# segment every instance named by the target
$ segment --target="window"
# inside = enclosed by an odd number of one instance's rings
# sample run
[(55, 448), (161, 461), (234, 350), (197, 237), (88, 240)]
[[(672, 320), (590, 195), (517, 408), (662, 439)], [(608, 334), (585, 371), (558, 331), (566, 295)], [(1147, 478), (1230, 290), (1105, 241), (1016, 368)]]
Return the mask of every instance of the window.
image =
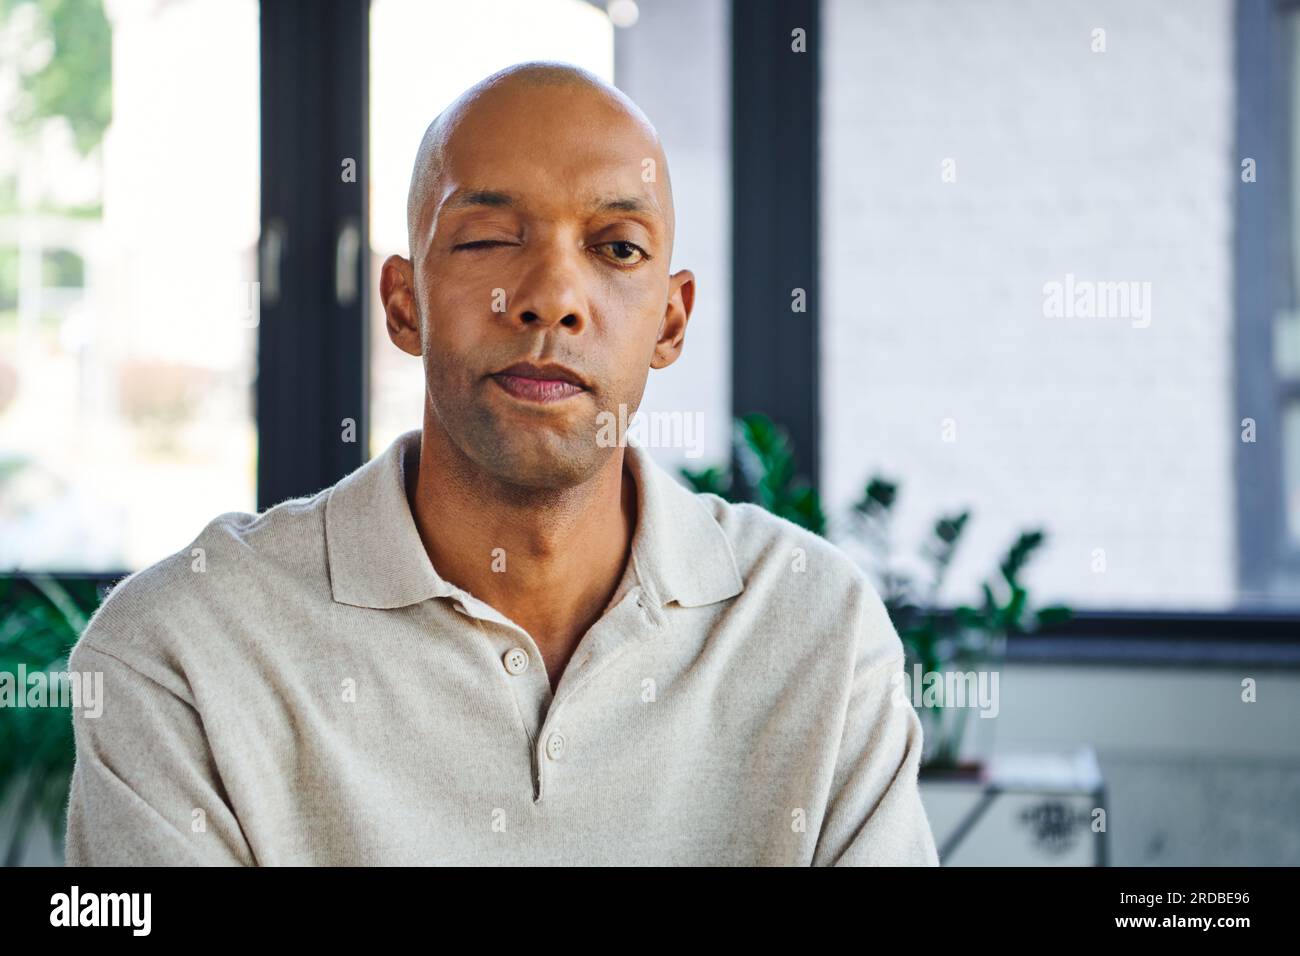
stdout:
[(255, 433), (251, 404), (258, 315), (254, 260), (258, 232), (258, 6), (255, 0), (184, 0), (163, 4), (63, 0), (57, 3), (12, 2), (0, 8), (0, 415), (0, 570), (132, 571), (186, 545), (216, 513), (253, 509)]
[[(1238, 400), (1236, 354), (1243, 333), (1233, 232), (1256, 227), (1236, 218), (1240, 172), (1235, 114), (1239, 101), (1232, 3), (1106, 5), (1098, 9), (1015, 3), (957, 5), (827, 0), (823, 94), (823, 472), (829, 505), (844, 509), (876, 472), (900, 482), (900, 536), (919, 545), (937, 516), (969, 507), (974, 513), (943, 598), (967, 601), (1020, 530), (1042, 527), (1048, 538), (1029, 575), (1036, 597), (1085, 609), (1171, 610), (1292, 609), (1300, 605), (1300, 585), (1283, 575), (1269, 537), (1244, 533), (1237, 501), (1263, 492), (1240, 478), (1242, 417), (1264, 414)], [(1291, 513), (1300, 487), (1300, 425), (1293, 387), (1287, 418)], [(1261, 427), (1258, 450), (1276, 454), (1280, 429)], [(1271, 366), (1261, 357), (1240, 374), (1268, 378)], [(1268, 567), (1254, 580), (1240, 571), (1253, 560)], [(1269, 471), (1281, 483), (1281, 455)]]

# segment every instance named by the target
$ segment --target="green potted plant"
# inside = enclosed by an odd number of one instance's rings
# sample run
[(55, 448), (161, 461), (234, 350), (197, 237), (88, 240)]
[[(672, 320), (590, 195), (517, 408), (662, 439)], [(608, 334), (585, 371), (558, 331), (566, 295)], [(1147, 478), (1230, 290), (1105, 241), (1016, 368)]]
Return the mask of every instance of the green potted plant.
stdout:
[(695, 491), (713, 493), (729, 501), (744, 501), (758, 503), (767, 510), (819, 535), (825, 535), (827, 522), (817, 491), (796, 473), (793, 450), (787, 434), (763, 414), (750, 414), (734, 421), (732, 440), (740, 470), (738, 477), (728, 468), (711, 467), (697, 472), (682, 467), (681, 474)]
[(926, 747), (922, 767), (931, 774), (965, 774), (977, 772), (991, 745), (986, 735), (982, 747), (970, 749), (969, 721), (973, 707), (946, 705), (942, 693), (928, 694), (918, 688), (918, 676), (936, 675), (936, 682), (955, 672), (986, 675), (1000, 668), (1009, 635), (1030, 633), (1070, 619), (1071, 609), (1059, 604), (1033, 609), (1021, 575), (1032, 556), (1045, 542), (1045, 533), (1037, 529), (1020, 532), (999, 564), (998, 574), (980, 583), (981, 601), (976, 605), (960, 604), (947, 614), (938, 600), (950, 566), (972, 515), (969, 510), (938, 517), (921, 547), (921, 574), (901, 569), (896, 562), (892, 528), (898, 485), (875, 475), (851, 510), (854, 532), (869, 545), (876, 558), (875, 574), (880, 592), (905, 649), (913, 697), (925, 731)]
[[(0, 804), (12, 810), (11, 837), (4, 851), (4, 866), (14, 866), (20, 862), (30, 824), (46, 824), (56, 845), (62, 844), (66, 803), (75, 756), (71, 710), (67, 707), (6, 707), (0, 711)], [(101, 592), (95, 581), (88, 579), (66, 579), (60, 582), (48, 575), (0, 576), (0, 671), (17, 677), (21, 664), (27, 672), (66, 670), (68, 653), (100, 602)]]

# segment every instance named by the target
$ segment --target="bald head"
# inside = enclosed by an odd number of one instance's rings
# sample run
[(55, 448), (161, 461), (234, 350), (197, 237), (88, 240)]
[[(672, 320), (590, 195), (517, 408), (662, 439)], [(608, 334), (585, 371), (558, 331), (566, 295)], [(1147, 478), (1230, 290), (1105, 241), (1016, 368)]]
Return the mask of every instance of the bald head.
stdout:
[[(408, 236), (412, 258), (419, 258), (418, 244), (427, 237), (431, 217), (444, 190), (446, 174), (463, 139), (479, 138), (489, 129), (509, 131), (514, 122), (521, 127), (521, 147), (533, 154), (527, 157), (531, 162), (544, 163), (549, 159), (535, 129), (539, 116), (558, 122), (582, 124), (591, 138), (626, 137), (640, 145), (642, 171), (652, 169), (666, 230), (667, 246), (671, 251), (675, 220), (667, 162), (656, 130), (638, 106), (621, 91), (585, 69), (559, 62), (537, 61), (514, 65), (496, 72), (470, 87), (436, 117), (426, 130), (417, 153), (408, 194)], [(532, 137), (523, 136), (525, 121), (535, 128)]]

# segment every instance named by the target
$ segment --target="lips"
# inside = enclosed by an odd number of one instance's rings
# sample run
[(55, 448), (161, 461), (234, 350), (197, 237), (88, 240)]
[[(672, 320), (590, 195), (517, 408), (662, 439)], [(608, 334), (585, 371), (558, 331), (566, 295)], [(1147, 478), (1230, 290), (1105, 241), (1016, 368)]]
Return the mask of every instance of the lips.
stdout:
[(520, 400), (543, 404), (562, 401), (588, 390), (587, 384), (576, 372), (563, 366), (555, 364), (538, 365), (527, 362), (517, 362), (491, 376), (503, 390)]

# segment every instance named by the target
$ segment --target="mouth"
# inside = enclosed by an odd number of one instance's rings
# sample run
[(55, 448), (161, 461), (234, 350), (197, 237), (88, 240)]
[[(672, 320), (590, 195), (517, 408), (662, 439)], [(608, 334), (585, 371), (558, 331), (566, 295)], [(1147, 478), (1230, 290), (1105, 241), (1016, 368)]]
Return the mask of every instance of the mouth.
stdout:
[(527, 362), (519, 362), (490, 375), (499, 387), (516, 399), (538, 404), (548, 404), (563, 401), (590, 389), (579, 375), (566, 367), (554, 364), (538, 365)]

